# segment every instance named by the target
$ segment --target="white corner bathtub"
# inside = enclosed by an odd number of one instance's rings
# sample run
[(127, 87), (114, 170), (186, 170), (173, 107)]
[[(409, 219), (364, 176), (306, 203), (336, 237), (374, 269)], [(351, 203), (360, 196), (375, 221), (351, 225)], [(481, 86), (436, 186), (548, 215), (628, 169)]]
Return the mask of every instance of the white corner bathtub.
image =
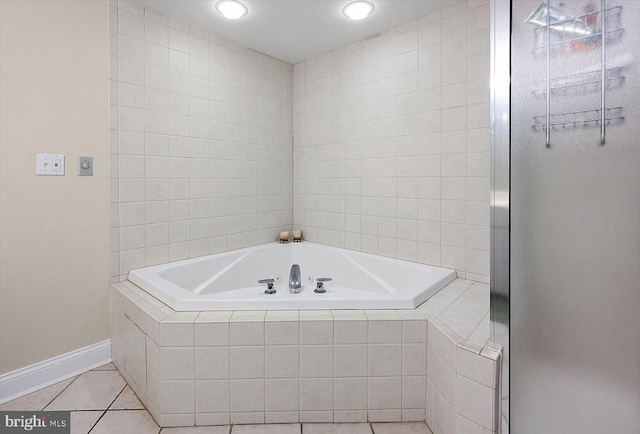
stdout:
[[(284, 244), (273, 243), (187, 260), (133, 270), (129, 272), (128, 279), (158, 299), (177, 311), (238, 310), (297, 310), (320, 309), (414, 309), (456, 278), (456, 271), (337, 248), (308, 242)], [(292, 294), (289, 290), (289, 274), (292, 264), (299, 264), (303, 286), (300, 293)], [(257, 284), (259, 279), (275, 278), (275, 294), (265, 294), (266, 285)], [(327, 277), (334, 279), (325, 284), (326, 294), (315, 293), (316, 278)]]

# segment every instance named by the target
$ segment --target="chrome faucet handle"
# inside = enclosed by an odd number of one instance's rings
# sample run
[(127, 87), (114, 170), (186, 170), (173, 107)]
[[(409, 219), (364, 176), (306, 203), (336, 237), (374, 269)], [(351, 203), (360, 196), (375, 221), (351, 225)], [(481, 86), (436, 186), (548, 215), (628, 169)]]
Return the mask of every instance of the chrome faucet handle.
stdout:
[(324, 282), (332, 281), (332, 278), (328, 278), (324, 277), (325, 278), (316, 278), (317, 284), (316, 288), (313, 292), (321, 294), (326, 293), (326, 289), (324, 287)]
[(263, 284), (267, 284), (268, 288), (264, 291), (266, 295), (267, 294), (271, 295), (276, 293), (276, 290), (273, 288), (274, 284), (274, 279), (270, 278), (271, 279), (262, 279), (258, 281), (258, 283)]

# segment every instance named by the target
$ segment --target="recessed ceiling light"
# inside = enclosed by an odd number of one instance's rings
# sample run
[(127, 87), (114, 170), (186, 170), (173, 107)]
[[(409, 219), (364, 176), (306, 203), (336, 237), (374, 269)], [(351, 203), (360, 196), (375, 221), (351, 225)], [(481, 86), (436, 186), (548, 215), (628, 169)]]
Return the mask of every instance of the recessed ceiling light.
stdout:
[(347, 17), (353, 20), (361, 20), (365, 18), (373, 12), (375, 8), (373, 4), (367, 1), (355, 1), (346, 5), (343, 9), (343, 14)]
[(220, 14), (229, 19), (238, 19), (244, 16), (248, 13), (247, 7), (243, 4), (235, 0), (222, 0), (217, 2), (215, 6), (216, 9)]

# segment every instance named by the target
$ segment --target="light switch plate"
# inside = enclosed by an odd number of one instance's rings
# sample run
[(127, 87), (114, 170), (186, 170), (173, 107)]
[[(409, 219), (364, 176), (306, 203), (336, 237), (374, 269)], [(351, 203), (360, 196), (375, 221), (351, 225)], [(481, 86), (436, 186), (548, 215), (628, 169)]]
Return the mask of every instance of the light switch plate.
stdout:
[(58, 176), (64, 176), (64, 166), (65, 156), (57, 154), (37, 154), (37, 162), (36, 173), (37, 175)]
[(78, 159), (78, 176), (93, 176), (93, 157), (85, 156), (79, 156)]

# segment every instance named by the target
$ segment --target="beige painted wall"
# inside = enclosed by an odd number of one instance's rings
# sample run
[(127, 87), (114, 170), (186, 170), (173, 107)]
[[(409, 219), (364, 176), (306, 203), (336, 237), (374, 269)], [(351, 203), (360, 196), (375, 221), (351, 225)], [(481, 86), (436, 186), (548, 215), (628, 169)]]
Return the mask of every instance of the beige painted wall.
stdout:
[[(108, 338), (108, 70), (108, 3), (104, 1), (49, 1), (1, 0), (0, 5), (1, 32), (0, 195), (0, 373), (5, 373), (100, 341)], [(64, 177), (35, 176), (36, 153), (61, 153), (66, 155), (66, 173)], [(93, 177), (77, 177), (77, 159), (79, 155), (93, 155), (95, 166)]]

